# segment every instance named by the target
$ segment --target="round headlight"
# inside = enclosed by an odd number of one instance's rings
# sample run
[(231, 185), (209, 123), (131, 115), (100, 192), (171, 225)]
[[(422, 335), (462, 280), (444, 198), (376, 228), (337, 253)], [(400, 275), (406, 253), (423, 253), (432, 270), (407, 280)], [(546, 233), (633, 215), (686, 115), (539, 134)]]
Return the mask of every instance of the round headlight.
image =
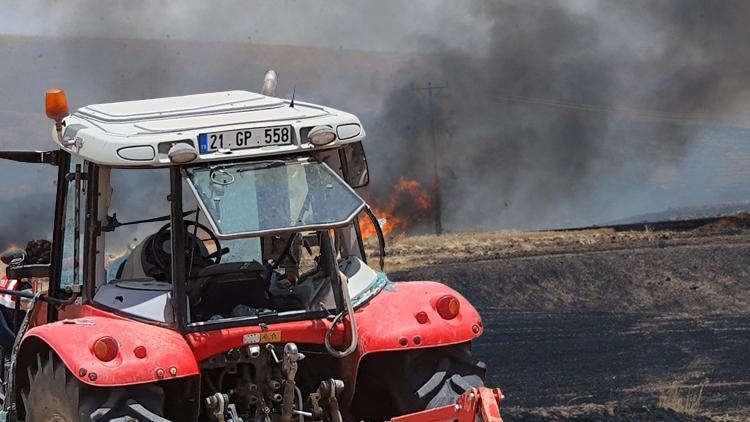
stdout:
[(113, 338), (108, 336), (104, 336), (95, 341), (93, 345), (93, 351), (95, 356), (100, 360), (104, 362), (108, 362), (116, 358), (119, 350), (118, 342)]
[(332, 127), (328, 126), (316, 126), (309, 131), (308, 135), (308, 139), (313, 145), (317, 146), (321, 146), (326, 145), (334, 141), (336, 137), (335, 132)]
[(171, 162), (180, 164), (190, 162), (197, 158), (198, 154), (193, 146), (185, 143), (177, 143), (172, 146), (169, 150), (167, 154)]
[(460, 310), (460, 303), (457, 298), (451, 295), (445, 295), (438, 299), (436, 304), (436, 308), (439, 315), (444, 319), (449, 320), (455, 318), (459, 314)]

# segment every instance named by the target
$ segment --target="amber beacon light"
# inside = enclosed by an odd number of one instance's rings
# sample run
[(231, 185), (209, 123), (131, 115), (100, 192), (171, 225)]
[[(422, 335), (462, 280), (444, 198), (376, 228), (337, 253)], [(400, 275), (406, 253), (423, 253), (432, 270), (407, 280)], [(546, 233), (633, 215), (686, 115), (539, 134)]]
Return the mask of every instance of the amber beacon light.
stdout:
[(50, 89), (46, 91), (45, 100), (45, 108), (47, 117), (54, 120), (58, 128), (60, 128), (62, 124), (62, 119), (69, 115), (69, 111), (67, 99), (64, 90), (60, 89)]

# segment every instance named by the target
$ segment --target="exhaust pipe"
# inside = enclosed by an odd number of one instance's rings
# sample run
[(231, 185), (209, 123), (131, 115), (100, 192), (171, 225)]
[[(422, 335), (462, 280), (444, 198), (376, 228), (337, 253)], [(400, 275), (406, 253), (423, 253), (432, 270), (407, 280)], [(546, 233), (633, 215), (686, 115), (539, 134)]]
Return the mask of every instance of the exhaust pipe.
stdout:
[(261, 94), (268, 96), (275, 96), (275, 93), (278, 81), (277, 74), (272, 68), (265, 73), (263, 84), (261, 90)]

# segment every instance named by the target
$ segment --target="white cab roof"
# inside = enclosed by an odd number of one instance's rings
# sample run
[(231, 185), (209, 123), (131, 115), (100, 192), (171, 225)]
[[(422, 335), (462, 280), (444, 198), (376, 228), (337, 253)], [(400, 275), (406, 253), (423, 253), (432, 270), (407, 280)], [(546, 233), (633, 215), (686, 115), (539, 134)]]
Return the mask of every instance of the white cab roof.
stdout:
[[(362, 140), (366, 135), (357, 116), (334, 109), (296, 101), (291, 108), (290, 101), (245, 91), (228, 91), (212, 93), (84, 106), (64, 120), (63, 140), (59, 140), (53, 130), (53, 139), (65, 149), (97, 164), (128, 167), (163, 166), (172, 164), (166, 154), (174, 143), (188, 143), (201, 152), (195, 162), (279, 155), (329, 148)], [(287, 145), (262, 145), (254, 148), (213, 151), (200, 148), (198, 136), (212, 133), (273, 127), (290, 126), (292, 135), (291, 143)], [(307, 131), (314, 126), (329, 126), (338, 134), (332, 143), (323, 147), (315, 147), (305, 139)]]

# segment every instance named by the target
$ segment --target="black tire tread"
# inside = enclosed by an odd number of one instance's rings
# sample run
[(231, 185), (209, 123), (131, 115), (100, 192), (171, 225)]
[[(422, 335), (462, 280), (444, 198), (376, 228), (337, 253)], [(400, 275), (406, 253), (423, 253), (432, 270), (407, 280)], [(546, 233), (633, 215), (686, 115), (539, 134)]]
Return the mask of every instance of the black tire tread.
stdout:
[(67, 422), (91, 421), (93, 415), (98, 422), (127, 416), (139, 421), (138, 415), (134, 415), (128, 405), (130, 399), (134, 399), (150, 412), (160, 416), (164, 413), (163, 389), (155, 384), (142, 384), (129, 387), (93, 387), (83, 383), (74, 377), (57, 355), (50, 350), (46, 354), (37, 354), (35, 369), (28, 365), (25, 372), (28, 377), (29, 390), (20, 392), (26, 414), (25, 422), (47, 422), (53, 416), (57, 415)]
[(483, 386), (486, 366), (472, 357), (469, 343), (453, 345), (376, 354), (365, 357), (359, 368), (355, 393), (352, 402), (352, 418), (356, 420), (384, 420), (401, 415), (414, 413), (456, 402), (458, 398), (467, 388)]
[[(404, 373), (410, 378), (405, 384), (410, 385), (408, 392), (402, 392), (401, 397), (406, 398), (407, 406), (402, 407), (402, 410), (411, 412), (429, 409), (455, 403), (459, 396), (465, 392), (467, 387), (476, 387), (483, 386), (485, 373), (485, 364), (473, 358), (467, 344), (457, 346), (428, 349), (419, 353), (415, 353), (405, 362)], [(439, 382), (435, 383), (433, 378), (437, 378)], [(425, 387), (429, 387), (429, 391), (425, 391)]]
[(28, 391), (21, 391), (21, 395), (26, 411), (26, 422), (45, 422), (55, 414), (66, 421), (75, 422), (79, 420), (78, 410), (79, 396), (79, 382), (72, 377), (58, 357), (50, 349), (45, 359), (42, 354), (37, 354), (37, 368), (26, 367), (29, 387)]

